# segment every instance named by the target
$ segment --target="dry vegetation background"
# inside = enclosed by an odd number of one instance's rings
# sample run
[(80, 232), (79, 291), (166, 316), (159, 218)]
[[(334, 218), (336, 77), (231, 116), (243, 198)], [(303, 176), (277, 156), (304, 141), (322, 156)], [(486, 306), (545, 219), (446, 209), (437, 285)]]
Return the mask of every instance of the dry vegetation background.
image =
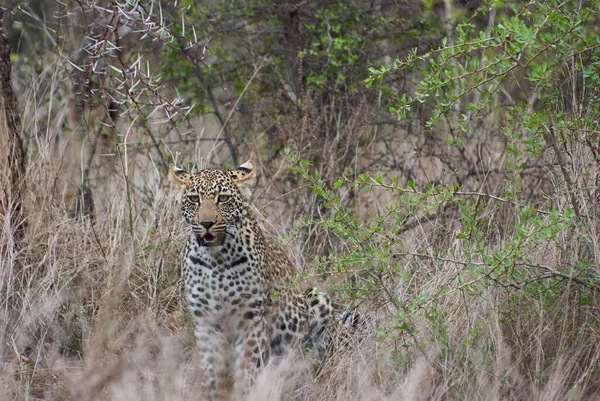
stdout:
[(188, 233), (177, 204), (177, 190), (166, 180), (169, 161), (194, 170), (208, 166), (233, 167), (253, 158), (260, 176), (253, 200), (270, 230), (279, 235), (298, 266), (301, 279), (328, 289), (341, 300), (374, 318), (361, 341), (336, 350), (315, 372), (306, 359), (297, 355), (260, 376), (252, 400), (587, 400), (600, 398), (598, 192), (598, 71), (597, 2), (373, 1), (214, 1), (198, 4), (192, 1), (14, 0), (3, 4), (0, 79), (2, 94), (0, 158), (0, 400), (201, 400), (190, 320), (183, 302), (178, 257)]

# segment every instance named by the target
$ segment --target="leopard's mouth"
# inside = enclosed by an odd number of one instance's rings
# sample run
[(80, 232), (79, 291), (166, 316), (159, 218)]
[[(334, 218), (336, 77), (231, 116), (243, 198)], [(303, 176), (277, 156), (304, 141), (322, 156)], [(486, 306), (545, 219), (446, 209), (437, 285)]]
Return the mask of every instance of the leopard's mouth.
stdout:
[(197, 234), (196, 237), (199, 244), (203, 246), (213, 246), (220, 245), (222, 241), (223, 236), (218, 234), (216, 235), (211, 233), (207, 233), (203, 235), (201, 235)]

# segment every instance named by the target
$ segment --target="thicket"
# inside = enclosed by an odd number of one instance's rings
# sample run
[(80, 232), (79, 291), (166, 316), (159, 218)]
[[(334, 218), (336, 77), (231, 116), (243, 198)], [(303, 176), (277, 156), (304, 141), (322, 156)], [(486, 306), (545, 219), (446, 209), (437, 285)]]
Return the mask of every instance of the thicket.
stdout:
[[(173, 160), (193, 170), (206, 166), (233, 167), (252, 157), (261, 171), (254, 202), (297, 262), (301, 279), (328, 289), (341, 301), (373, 317), (365, 342), (340, 349), (314, 374), (298, 361), (269, 373), (257, 388), (255, 399), (594, 399), (600, 390), (598, 192), (600, 152), (600, 68), (599, 1), (356, 1), (242, 2), (145, 1), (12, 1), (2, 20), (12, 49), (12, 83), (19, 102), (26, 161), (2, 163), (2, 184), (11, 201), (0, 201), (3, 217), (0, 268), (0, 399), (184, 399), (195, 393), (193, 341), (186, 309), (182, 302), (178, 255), (186, 236), (177, 207), (176, 190), (169, 190), (166, 165)], [(2, 149), (11, 149), (16, 129), (2, 122)]]

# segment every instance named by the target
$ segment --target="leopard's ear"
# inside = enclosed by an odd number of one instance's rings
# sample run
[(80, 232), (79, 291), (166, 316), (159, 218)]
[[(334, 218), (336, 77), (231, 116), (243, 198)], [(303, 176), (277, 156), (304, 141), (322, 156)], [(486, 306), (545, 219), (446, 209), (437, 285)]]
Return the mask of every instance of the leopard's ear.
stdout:
[(256, 181), (256, 170), (254, 162), (249, 160), (241, 165), (237, 169), (229, 171), (233, 180), (238, 186), (243, 196), (248, 200), (251, 196), (253, 187)]
[(184, 187), (190, 185), (191, 183), (191, 174), (185, 170), (177, 167), (173, 164), (169, 164), (169, 170), (171, 178), (177, 183)]

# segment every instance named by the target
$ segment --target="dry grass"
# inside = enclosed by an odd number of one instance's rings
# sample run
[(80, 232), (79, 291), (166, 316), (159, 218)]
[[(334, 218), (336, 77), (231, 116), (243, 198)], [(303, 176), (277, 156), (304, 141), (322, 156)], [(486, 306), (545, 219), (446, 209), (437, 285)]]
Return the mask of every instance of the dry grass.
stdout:
[[(195, 365), (193, 339), (181, 295), (177, 256), (187, 233), (178, 215), (176, 192), (162, 186), (158, 175), (145, 181), (153, 195), (153, 205), (145, 206), (138, 200), (128, 201), (123, 181), (114, 172), (117, 183), (95, 189), (96, 220), (69, 217), (70, 200), (63, 198), (62, 186), (55, 184), (61, 169), (56, 164), (64, 155), (39, 155), (29, 158), (27, 197), (28, 226), (20, 249), (12, 246), (6, 226), (2, 233), (2, 256), (0, 263), (2, 281), (0, 399), (87, 400), (170, 400), (199, 398), (199, 379)], [(438, 308), (446, 313), (448, 342), (455, 342), (456, 354), (451, 354), (438, 340), (436, 323), (427, 320), (415, 321), (420, 337), (412, 339), (393, 330), (394, 314), (388, 305), (369, 312), (380, 317), (380, 324), (394, 334), (381, 342), (375, 342), (372, 335), (362, 344), (338, 350), (315, 375), (299, 355), (264, 373), (257, 382), (252, 400), (447, 400), (452, 399), (521, 400), (589, 399), (596, 391), (599, 350), (590, 319), (597, 319), (596, 312), (580, 310), (572, 317), (568, 290), (563, 304), (550, 312), (537, 303), (527, 319), (516, 313), (514, 322), (507, 318), (506, 294), (493, 290), (483, 297), (466, 299), (460, 292), (440, 298)], [(435, 294), (440, 285), (451, 280), (456, 267), (423, 260), (406, 267), (420, 272), (420, 282), (396, 286), (400, 299), (407, 299), (415, 294)], [(480, 329), (478, 342), (466, 345), (464, 340), (474, 328)], [(131, 207), (133, 227), (128, 226)], [(419, 346), (407, 347), (415, 339)], [(572, 330), (586, 330), (577, 336)]]

